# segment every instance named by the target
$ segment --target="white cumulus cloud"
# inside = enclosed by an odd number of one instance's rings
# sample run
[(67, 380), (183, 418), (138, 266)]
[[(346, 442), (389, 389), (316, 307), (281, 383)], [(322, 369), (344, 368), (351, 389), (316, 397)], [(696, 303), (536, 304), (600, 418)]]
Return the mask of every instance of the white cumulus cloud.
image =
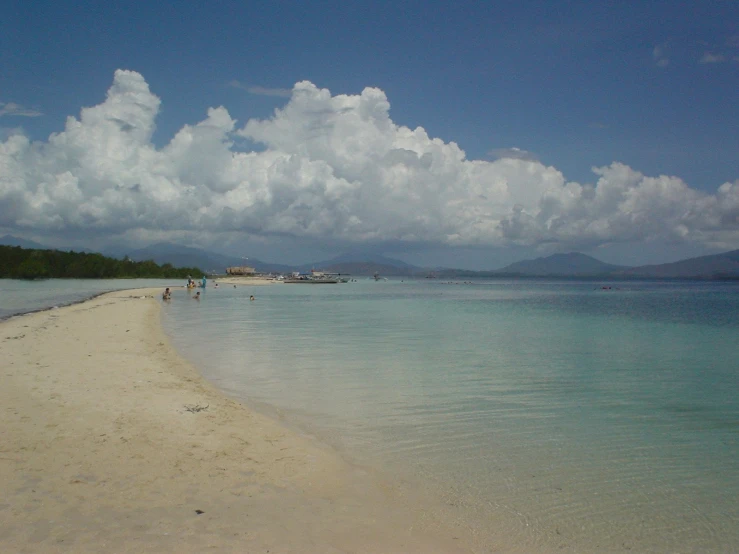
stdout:
[[(739, 182), (723, 184), (714, 196), (697, 191), (675, 176), (648, 177), (620, 163), (594, 169), (597, 181), (591, 185), (570, 182), (556, 169), (528, 156), (504, 156), (494, 161), (470, 160), (457, 144), (432, 137), (421, 127), (412, 129), (391, 121), (390, 104), (382, 89), (366, 88), (358, 95), (335, 95), (307, 81), (296, 83), (286, 104), (265, 120), (251, 119), (239, 128), (224, 107), (211, 108), (202, 122), (182, 127), (165, 147), (157, 148), (151, 140), (160, 103), (140, 73), (118, 70), (104, 103), (81, 110), (80, 118), (68, 117), (64, 130), (39, 143), (17, 133), (0, 142), (0, 227), (22, 230), (119, 235), (126, 233), (204, 233), (211, 235), (288, 236), (359, 243), (385, 241), (447, 245), (559, 244), (564, 248), (588, 247), (618, 241), (665, 240), (736, 246), (739, 242)], [(265, 146), (258, 151), (243, 152), (233, 148), (233, 139), (244, 137)]]

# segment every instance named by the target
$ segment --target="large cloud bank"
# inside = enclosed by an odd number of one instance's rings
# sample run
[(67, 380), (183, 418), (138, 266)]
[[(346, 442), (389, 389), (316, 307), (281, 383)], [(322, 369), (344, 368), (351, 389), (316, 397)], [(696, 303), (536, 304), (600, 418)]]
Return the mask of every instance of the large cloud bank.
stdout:
[[(151, 232), (159, 231), (294, 236), (361, 243), (391, 241), (453, 245), (556, 244), (563, 248), (581, 248), (618, 241), (673, 240), (734, 247), (739, 243), (739, 181), (723, 184), (713, 196), (694, 190), (677, 177), (648, 177), (620, 163), (594, 169), (597, 178), (592, 186), (567, 181), (560, 171), (534, 160), (508, 157), (493, 161), (468, 160), (457, 144), (429, 137), (423, 128), (412, 129), (394, 123), (389, 116), (390, 104), (381, 89), (367, 88), (358, 95), (336, 95), (305, 81), (295, 85), (289, 101), (268, 120), (250, 120), (240, 129), (224, 107), (209, 109), (206, 119), (194, 126), (185, 125), (164, 148), (151, 143), (160, 102), (139, 73), (119, 70), (103, 104), (81, 110), (80, 118), (69, 117), (63, 131), (38, 144), (17, 133), (0, 143), (0, 227), (49, 233), (66, 231), (116, 235), (130, 231)], [(243, 152), (233, 147), (239, 136), (261, 144), (259, 151)]]

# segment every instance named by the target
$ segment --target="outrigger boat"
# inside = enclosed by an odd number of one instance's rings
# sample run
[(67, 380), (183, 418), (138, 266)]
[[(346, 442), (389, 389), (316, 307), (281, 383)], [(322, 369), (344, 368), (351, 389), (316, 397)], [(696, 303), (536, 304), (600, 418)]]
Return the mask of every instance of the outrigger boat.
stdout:
[(302, 275), (297, 272), (290, 277), (285, 279), (283, 283), (302, 284), (331, 284), (344, 283), (348, 282), (348, 279), (338, 277), (339, 274), (331, 273), (326, 273), (321, 271), (311, 270), (311, 275)]

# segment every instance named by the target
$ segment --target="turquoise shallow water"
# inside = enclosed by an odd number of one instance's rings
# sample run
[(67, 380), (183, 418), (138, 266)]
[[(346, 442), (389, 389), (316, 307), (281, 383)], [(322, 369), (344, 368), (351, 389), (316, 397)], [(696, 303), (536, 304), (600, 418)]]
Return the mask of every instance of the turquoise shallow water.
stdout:
[(114, 290), (147, 287), (162, 287), (176, 285), (184, 286), (185, 280), (135, 279), (72, 279), (24, 280), (0, 279), (0, 320), (16, 314), (57, 307), (84, 300), (96, 294)]
[(587, 552), (739, 552), (739, 342), (739, 288), (736, 284), (674, 283), (611, 283), (610, 291), (594, 283), (529, 281), (456, 283), (362, 280), (340, 285), (281, 285), (208, 288), (201, 303), (187, 300), (185, 291), (165, 308), (164, 323), (179, 350), (201, 368), (205, 376), (231, 394), (253, 404), (277, 407), (288, 422), (316, 434), (350, 457), (432, 490), (446, 509), (475, 530), (486, 548), (516, 545), (521, 551), (556, 550)]
[[(338, 285), (209, 286), (199, 303), (189, 299), (187, 291), (175, 290), (173, 301), (164, 305), (163, 322), (176, 347), (222, 389), (258, 408), (276, 410), (292, 425), (315, 434), (348, 456), (422, 489), (438, 502), (438, 511), (468, 526), (476, 535), (481, 551), (650, 552), (739, 552), (739, 285), (728, 283), (610, 283), (610, 291), (595, 283), (530, 281), (458, 283), (362, 280)], [(46, 282), (46, 290), (0, 281), (2, 297), (13, 294), (15, 304), (32, 305), (35, 297), (69, 296), (69, 282)], [(127, 281), (104, 284), (112, 289), (145, 284)]]

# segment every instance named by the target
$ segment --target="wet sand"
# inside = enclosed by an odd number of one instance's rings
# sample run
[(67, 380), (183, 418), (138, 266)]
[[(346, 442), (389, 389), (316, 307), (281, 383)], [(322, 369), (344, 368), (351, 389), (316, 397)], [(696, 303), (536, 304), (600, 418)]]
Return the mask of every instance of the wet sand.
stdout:
[(312, 437), (301, 435), (223, 395), (198, 375), (197, 371), (174, 351), (160, 325), (160, 290), (112, 292), (77, 305), (30, 314), (0, 323), (0, 552), (300, 552), (333, 553), (470, 552), (471, 533), (463, 524), (439, 518), (437, 512), (393, 482), (347, 462)]

